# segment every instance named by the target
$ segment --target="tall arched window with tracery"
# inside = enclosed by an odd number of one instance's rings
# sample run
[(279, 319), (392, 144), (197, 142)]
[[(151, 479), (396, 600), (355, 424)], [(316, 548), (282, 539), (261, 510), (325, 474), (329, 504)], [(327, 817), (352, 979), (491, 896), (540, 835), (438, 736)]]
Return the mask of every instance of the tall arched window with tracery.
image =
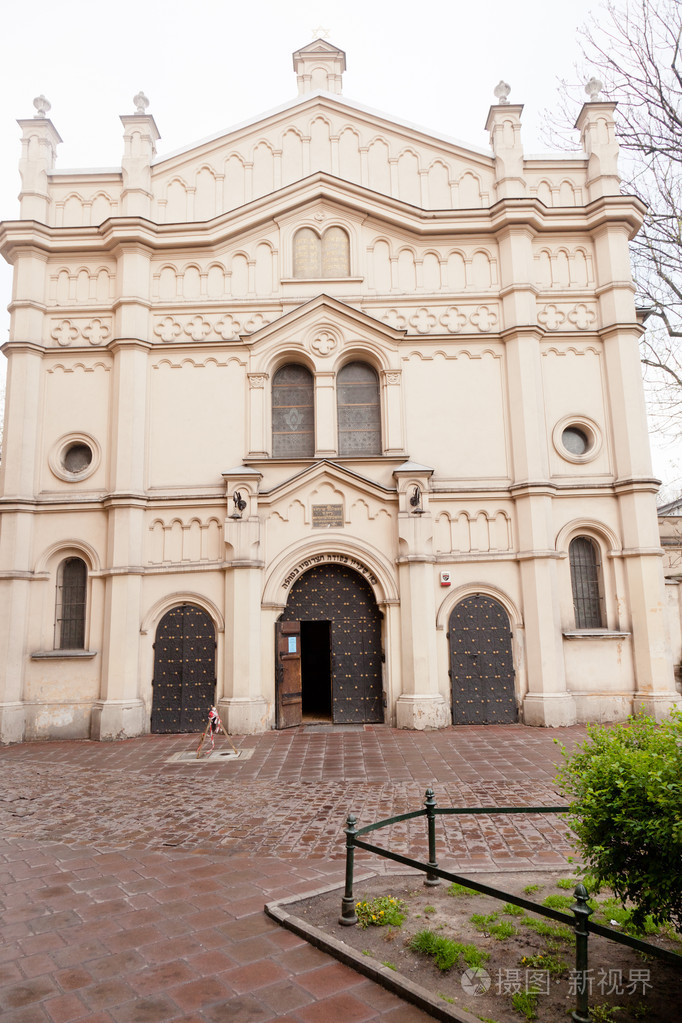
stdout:
[(379, 381), (375, 370), (367, 364), (359, 361), (346, 364), (338, 373), (337, 382), (338, 451), (340, 456), (369, 456), (381, 454), (381, 419)]
[(69, 557), (59, 564), (57, 575), (55, 626), (55, 649), (67, 650), (72, 649), (84, 649), (85, 645), (87, 566), (81, 558)]
[(274, 375), (272, 389), (272, 457), (287, 457), (292, 458), (313, 457), (315, 449), (314, 414), (314, 394), (313, 377), (305, 367), (298, 364), (289, 364), (280, 368)]
[(604, 628), (604, 621), (601, 572), (601, 561), (598, 546), (590, 537), (578, 536), (571, 541), (569, 547), (569, 558), (576, 629)]

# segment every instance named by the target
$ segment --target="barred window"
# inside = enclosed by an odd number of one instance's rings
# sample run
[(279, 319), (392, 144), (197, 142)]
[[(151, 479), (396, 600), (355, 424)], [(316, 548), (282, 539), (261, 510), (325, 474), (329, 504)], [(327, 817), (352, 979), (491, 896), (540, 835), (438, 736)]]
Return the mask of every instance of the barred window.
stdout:
[(85, 641), (86, 593), (87, 579), (87, 566), (81, 558), (72, 557), (64, 560), (59, 567), (57, 577), (55, 640), (55, 649), (84, 649)]
[(315, 448), (314, 419), (314, 392), (312, 375), (305, 367), (295, 364), (290, 364), (279, 369), (273, 378), (272, 395), (272, 453), (274, 457), (287, 457), (292, 458), (313, 457)]
[(604, 627), (601, 586), (601, 566), (597, 545), (589, 537), (577, 537), (569, 544), (569, 557), (576, 628), (581, 629), (600, 628)]
[(372, 367), (362, 362), (351, 362), (344, 366), (338, 374), (337, 390), (338, 450), (340, 456), (367, 455), (381, 455), (381, 425), (379, 383), (377, 375)]

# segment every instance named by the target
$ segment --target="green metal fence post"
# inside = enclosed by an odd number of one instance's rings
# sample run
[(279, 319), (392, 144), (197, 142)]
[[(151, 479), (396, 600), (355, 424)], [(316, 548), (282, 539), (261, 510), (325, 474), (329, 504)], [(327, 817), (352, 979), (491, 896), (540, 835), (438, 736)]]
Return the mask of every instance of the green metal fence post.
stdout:
[[(428, 825), (428, 835), (429, 857), (428, 866), (434, 868), (438, 867), (436, 856), (435, 822), (436, 814), (435, 814), (436, 802), (433, 790), (428, 788), (425, 794), (424, 804), (426, 808), (427, 821)], [(427, 872), (424, 883), (427, 886), (439, 886), (441, 882), (439, 877), (431, 872)]]
[(354, 856), (355, 847), (354, 842), (357, 831), (355, 826), (357, 822), (354, 815), (348, 814), (345, 831), (346, 835), (346, 859), (345, 892), (342, 901), (342, 910), (339, 923), (346, 926), (355, 925), (358, 920), (355, 910), (355, 904), (353, 890)]
[(572, 1014), (572, 1023), (590, 1023), (590, 1017), (588, 1003), (589, 986), (588, 981), (588, 939), (589, 935), (588, 924), (589, 917), (593, 911), (587, 904), (589, 896), (587, 890), (583, 884), (578, 884), (574, 891), (575, 902), (571, 908), (575, 919), (574, 926), (576, 938), (576, 1009)]

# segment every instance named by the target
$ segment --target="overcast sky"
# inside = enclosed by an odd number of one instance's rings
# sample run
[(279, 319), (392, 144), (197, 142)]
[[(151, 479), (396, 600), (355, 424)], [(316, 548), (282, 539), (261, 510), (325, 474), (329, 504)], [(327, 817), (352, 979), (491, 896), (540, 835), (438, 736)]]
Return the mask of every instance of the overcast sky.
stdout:
[[(161, 135), (159, 156), (219, 132), (296, 96), (291, 53), (314, 39), (314, 29), (326, 29), (329, 41), (346, 52), (345, 97), (484, 149), (489, 144), (484, 127), (495, 86), (501, 78), (511, 85), (510, 102), (523, 104), (523, 141), (527, 155), (547, 149), (541, 138), (542, 113), (558, 104), (558, 78), (575, 79), (578, 29), (591, 10), (598, 12), (598, 0), (553, 3), (549, 0), (428, 0), (316, 0), (115, 0), (107, 5), (85, 0), (14, 0), (2, 13), (3, 42), (0, 74), (0, 220), (18, 216), (20, 131), (15, 119), (34, 116), (33, 97), (43, 93), (53, 105), (49, 115), (64, 142), (58, 149), (58, 168), (120, 167), (122, 148), (121, 114), (134, 113), (133, 95), (143, 89)], [(0, 342), (8, 339), (10, 270), (0, 258)], [(661, 475), (664, 464), (659, 458), (655, 470)]]

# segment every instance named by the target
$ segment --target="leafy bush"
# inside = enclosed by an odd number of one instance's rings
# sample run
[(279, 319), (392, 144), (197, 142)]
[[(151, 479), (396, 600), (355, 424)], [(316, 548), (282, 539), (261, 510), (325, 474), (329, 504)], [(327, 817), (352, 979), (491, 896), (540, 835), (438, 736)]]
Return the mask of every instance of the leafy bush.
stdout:
[(642, 927), (648, 914), (658, 923), (669, 922), (682, 931), (682, 873), (679, 868), (682, 857), (682, 712), (674, 711), (661, 725), (646, 716), (630, 719), (622, 725), (610, 726), (589, 725), (587, 740), (570, 753), (563, 747), (564, 763), (556, 780), (571, 801), (569, 821), (577, 839), (577, 849), (599, 884), (607, 884), (622, 901), (631, 901), (633, 924)]

